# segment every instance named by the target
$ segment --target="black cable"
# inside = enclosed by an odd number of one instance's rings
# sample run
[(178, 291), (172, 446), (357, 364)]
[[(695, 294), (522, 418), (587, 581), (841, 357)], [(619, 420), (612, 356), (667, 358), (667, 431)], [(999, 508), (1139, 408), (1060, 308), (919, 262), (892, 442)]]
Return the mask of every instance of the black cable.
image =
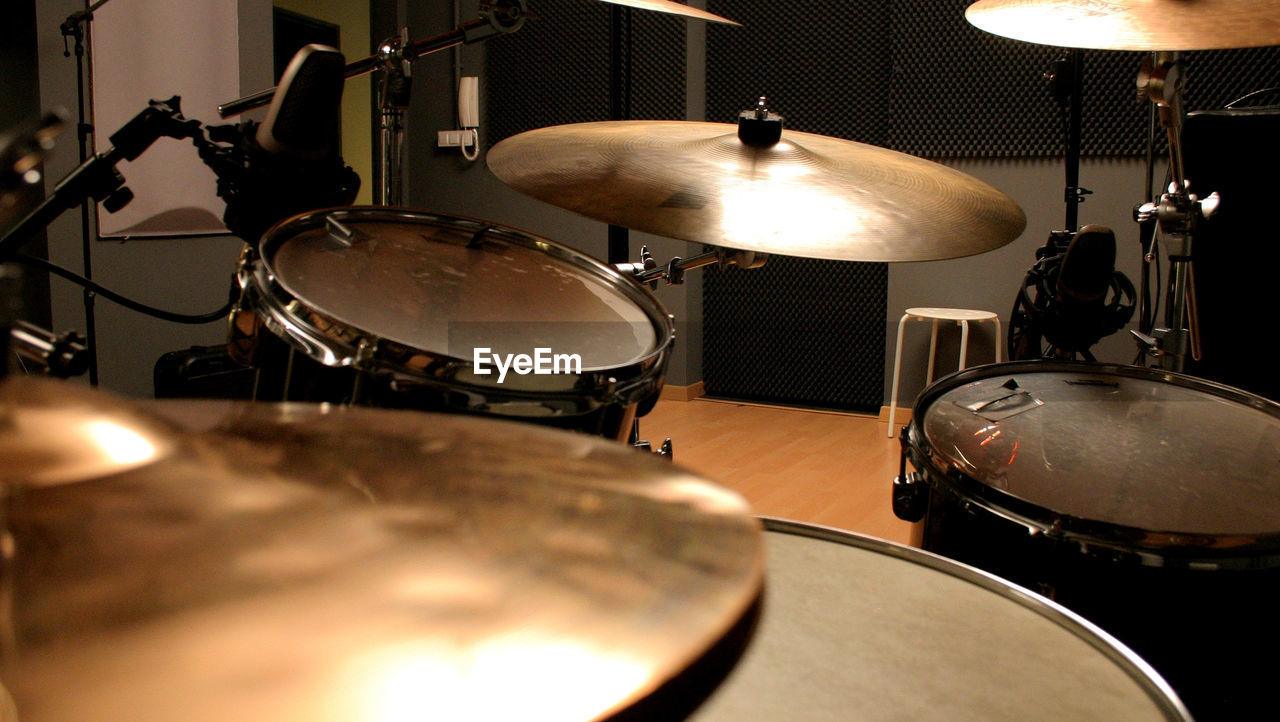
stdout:
[(1230, 109), (1240, 103), (1256, 96), (1267, 94), (1280, 94), (1280, 88), (1273, 87), (1256, 90), (1229, 102), (1224, 105), (1224, 109)]
[(72, 282), (126, 308), (167, 321), (195, 325), (209, 323), (226, 318), (232, 310), (233, 302), (229, 301), (225, 306), (214, 312), (196, 315), (181, 314), (155, 308), (124, 297), (92, 281), (43, 259), (17, 252), (11, 259), (16, 262), (34, 266)]

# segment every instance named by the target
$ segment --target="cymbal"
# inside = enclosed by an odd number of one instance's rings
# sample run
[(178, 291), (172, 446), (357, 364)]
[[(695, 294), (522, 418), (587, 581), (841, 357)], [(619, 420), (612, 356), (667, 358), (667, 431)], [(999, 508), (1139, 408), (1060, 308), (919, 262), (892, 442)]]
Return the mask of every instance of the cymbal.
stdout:
[(602, 0), (607, 3), (626, 6), (634, 8), (684, 16), (723, 24), (740, 25), (740, 23), (689, 5), (668, 0)]
[(27, 379), (0, 383), (0, 460), (0, 483), (22, 483), (40, 485), (68, 483), (106, 476), (155, 462), (173, 452), (172, 430), (165, 424), (113, 399), (70, 384), (50, 381), (42, 383)]
[[(421, 719), (595, 719), (651, 700), (755, 618), (763, 578), (762, 532), (740, 497), (650, 455), (582, 434), (480, 418), (312, 405), (171, 401), (136, 406), (170, 429), (171, 454), (129, 470), (59, 485), (9, 484), (4, 505), (8, 536), (3, 574), (3, 679), (23, 720), (305, 720), (309, 722)], [(709, 694), (723, 675), (697, 680)], [(670, 697), (665, 703), (691, 705), (696, 699)]]
[(524, 194), (597, 220), (667, 237), (743, 250), (827, 259), (865, 261), (917, 261), (958, 257), (992, 250), (1016, 239), (1025, 227), (1025, 215), (1011, 198), (979, 180), (939, 164), (875, 146), (785, 129), (776, 145), (760, 148), (741, 141), (733, 124), (672, 121), (613, 121), (556, 126), (529, 131), (503, 140), (489, 151), (488, 166), (499, 179)]
[(1064, 47), (1140, 51), (1207, 50), (1258, 47), (1280, 44), (1280, 6), (1255, 0), (1114, 0), (1107, 2), (1092, 0), (979, 0), (966, 10), (966, 18), (974, 26), (993, 34), (1028, 42)]

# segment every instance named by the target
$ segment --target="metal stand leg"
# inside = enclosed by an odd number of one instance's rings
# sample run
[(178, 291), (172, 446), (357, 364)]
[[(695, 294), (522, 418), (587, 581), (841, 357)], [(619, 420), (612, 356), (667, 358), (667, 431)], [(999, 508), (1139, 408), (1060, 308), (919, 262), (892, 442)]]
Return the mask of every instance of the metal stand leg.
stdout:
[(895, 436), (894, 429), (895, 414), (897, 404), (900, 373), (904, 326), (910, 315), (905, 313), (899, 321), (895, 347), (894, 369), (891, 390), (891, 400), (888, 418), (888, 431), (887, 435), (890, 439)]

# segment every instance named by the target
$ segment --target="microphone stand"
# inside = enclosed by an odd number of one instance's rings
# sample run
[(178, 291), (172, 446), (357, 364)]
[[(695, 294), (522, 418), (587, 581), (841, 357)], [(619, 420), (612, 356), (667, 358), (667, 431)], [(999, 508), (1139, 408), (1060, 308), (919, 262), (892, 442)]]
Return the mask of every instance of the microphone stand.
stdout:
[[(632, 33), (632, 14), (629, 8), (614, 4), (610, 8), (610, 119), (616, 121), (630, 119), (631, 112), (630, 71), (630, 49)], [(609, 264), (625, 263), (630, 256), (629, 243), (629, 229), (611, 223), (608, 227), (606, 259)], [(624, 44), (629, 52), (624, 53)]]
[[(88, 160), (88, 139), (94, 128), (86, 122), (86, 110), (84, 74), (85, 45), (84, 40), (86, 31), (93, 18), (93, 13), (110, 0), (99, 0), (83, 10), (73, 13), (61, 24), (61, 31), (64, 38), (64, 48), (68, 38), (73, 38), (76, 68), (78, 119), (77, 130), (79, 164), (83, 164)], [(83, 293), (86, 322), (86, 344), (88, 359), (89, 384), (95, 388), (98, 384), (98, 370), (95, 316), (95, 294), (86, 288)], [(81, 202), (81, 223), (83, 274), (86, 279), (92, 279), (91, 235), (89, 219), (91, 208), (87, 197)], [(64, 57), (71, 57), (71, 50), (64, 49)]]

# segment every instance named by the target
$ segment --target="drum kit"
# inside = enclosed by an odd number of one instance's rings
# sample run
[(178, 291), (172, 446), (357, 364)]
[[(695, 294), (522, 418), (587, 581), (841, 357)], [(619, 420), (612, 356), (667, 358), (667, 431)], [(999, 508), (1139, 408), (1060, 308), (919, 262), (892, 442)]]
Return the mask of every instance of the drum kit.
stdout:
[[(494, 174), (519, 192), (597, 220), (718, 248), (700, 258), (610, 266), (554, 241), (486, 221), (385, 206), (321, 209), (282, 219), (247, 248), (238, 265), (230, 353), (254, 364), (282, 353), (288, 379), (299, 365), (343, 373), (340, 392), (288, 395), (280, 402), (168, 400), (133, 402), (55, 382), (8, 378), (1, 385), (0, 720), (661, 719), (1048, 717), (1182, 720), (1246, 715), (1262, 703), (1269, 670), (1247, 654), (1274, 650), (1280, 635), (1268, 607), (1280, 570), (1279, 405), (1244, 392), (1170, 372), (1104, 364), (1018, 362), (974, 368), (943, 379), (922, 393), (902, 440), (902, 473), (894, 482), (894, 512), (919, 524), (922, 550), (805, 523), (756, 518), (738, 495), (622, 443), (662, 387), (674, 322), (645, 286), (712, 262), (757, 266), (770, 254), (891, 262), (954, 258), (996, 249), (1021, 235), (1026, 216), (1006, 194), (944, 166), (873, 146), (785, 129), (762, 101), (733, 124), (655, 121), (590, 123), (533, 130), (497, 143), (487, 159)], [(966, 15), (979, 28), (1033, 43), (1155, 51), (1280, 44), (1280, 17), (1242, 1), (980, 0)], [(1188, 248), (1205, 205), (1177, 180), (1150, 211)], [(575, 350), (577, 366), (546, 374), (486, 374), (481, 351), (497, 365), (538, 349)], [(1177, 83), (1154, 71), (1143, 76), (1159, 91), (1177, 167)], [(493, 33), (471, 25), (411, 48), (421, 53)], [(511, 32), (519, 17), (501, 12), (485, 20), (492, 32)], [(1181, 317), (1170, 317), (1164, 355), (1176, 358)], [(623, 3), (695, 16), (655, 0)]]

